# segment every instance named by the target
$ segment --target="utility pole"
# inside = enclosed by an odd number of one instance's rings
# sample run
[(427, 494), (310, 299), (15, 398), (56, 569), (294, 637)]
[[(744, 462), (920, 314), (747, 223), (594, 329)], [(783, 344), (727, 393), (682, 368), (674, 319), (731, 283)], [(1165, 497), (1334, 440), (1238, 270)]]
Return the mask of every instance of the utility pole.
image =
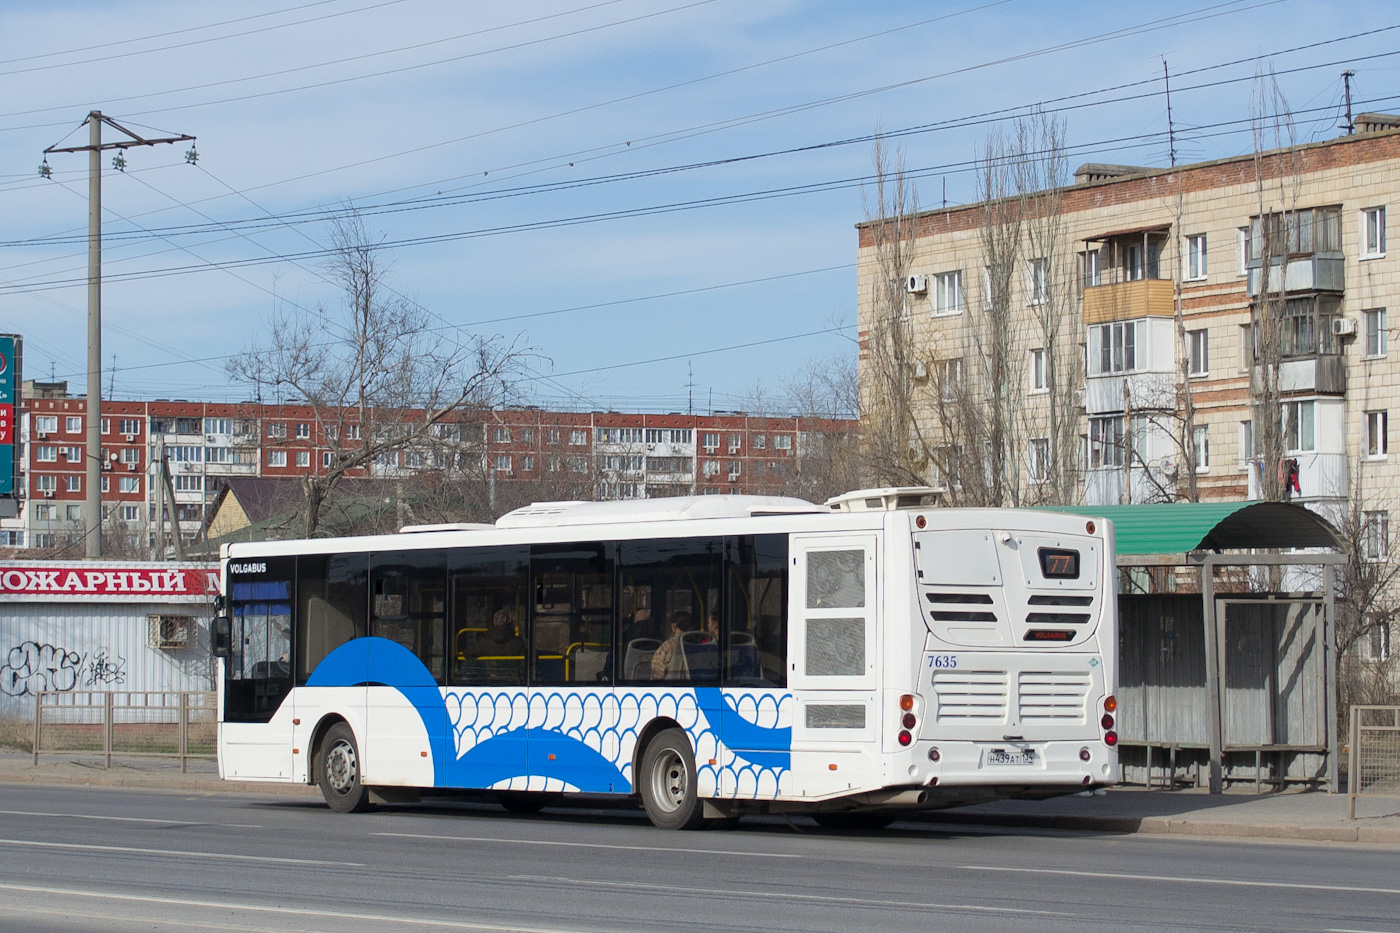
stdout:
[(1169, 142), (1169, 155), (1171, 167), (1176, 167), (1176, 152), (1174, 142), (1174, 131), (1172, 117), (1170, 94), (1170, 82), (1167, 62), (1164, 57), (1163, 63)]
[(1354, 125), (1352, 109), (1351, 79), (1355, 76), (1355, 72), (1350, 70), (1344, 70), (1341, 74), (1344, 80), (1345, 112), (1345, 122), (1341, 128), (1345, 129), (1347, 135), (1354, 135)]
[[(44, 150), (45, 159), (39, 174), (50, 177), (47, 154), (87, 152), (89, 156), (88, 324), (85, 479), (84, 513), (86, 558), (101, 558), (102, 503), (101, 498), (101, 178), (100, 152), (111, 149), (123, 150), (134, 147), (196, 140), (190, 135), (149, 139), (139, 136), (97, 111), (91, 111), (85, 121), (89, 129), (89, 143), (85, 146), (62, 147), (52, 146)], [(102, 142), (102, 127), (104, 123), (125, 134), (128, 138), (106, 143)], [(113, 165), (124, 171), (125, 161), (119, 153)], [(197, 157), (193, 147), (186, 153), (186, 160), (193, 163)]]

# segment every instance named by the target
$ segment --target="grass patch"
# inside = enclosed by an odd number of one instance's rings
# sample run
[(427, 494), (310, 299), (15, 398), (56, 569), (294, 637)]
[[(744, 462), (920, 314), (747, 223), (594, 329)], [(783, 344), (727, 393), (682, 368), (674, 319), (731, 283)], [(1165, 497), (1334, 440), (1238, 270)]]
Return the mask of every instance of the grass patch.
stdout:
[(15, 749), (32, 753), (33, 747), (34, 723), (16, 718), (0, 716), (0, 748)]

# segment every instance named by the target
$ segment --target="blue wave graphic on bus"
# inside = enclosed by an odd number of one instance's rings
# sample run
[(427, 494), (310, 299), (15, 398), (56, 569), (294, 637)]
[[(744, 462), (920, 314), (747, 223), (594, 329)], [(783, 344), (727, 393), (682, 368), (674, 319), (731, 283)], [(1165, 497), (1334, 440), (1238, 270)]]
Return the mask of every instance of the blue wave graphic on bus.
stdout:
[[(717, 795), (724, 783), (728, 792), (750, 797), (774, 796), (791, 765), (791, 727), (778, 725), (792, 697), (764, 690), (737, 698), (716, 687), (574, 691), (563, 689), (534, 692), (519, 688), (444, 691), (416, 655), (394, 641), (370, 636), (345, 643), (325, 658), (308, 679), (308, 686), (349, 686), (380, 685), (395, 688), (417, 711), (431, 744), (435, 767), (435, 787), (502, 787), (538, 789), (543, 782), (558, 782), (558, 788), (587, 792), (631, 792), (631, 756), (640, 729), (655, 715), (675, 719), (688, 733), (697, 749), (697, 772), (703, 791)], [(771, 720), (772, 725), (761, 725), (753, 719)]]

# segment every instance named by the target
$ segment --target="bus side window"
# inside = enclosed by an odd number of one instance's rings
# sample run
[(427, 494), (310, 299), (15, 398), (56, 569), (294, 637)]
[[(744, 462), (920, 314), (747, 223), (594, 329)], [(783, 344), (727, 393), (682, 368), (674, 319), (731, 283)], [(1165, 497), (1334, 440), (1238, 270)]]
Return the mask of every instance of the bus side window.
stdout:
[(466, 549), (450, 553), (448, 569), (448, 656), (450, 660), (450, 683), (460, 686), (519, 686), (525, 684), (527, 646), (525, 625), (529, 574), (529, 547), (504, 546), (500, 547)]
[(736, 536), (727, 540), (726, 595), (728, 623), (723, 655), (725, 685), (735, 687), (785, 687), (787, 671), (787, 636), (788, 544), (787, 535)]
[(618, 637), (619, 683), (718, 684), (720, 671), (718, 638), (724, 541), (721, 537), (699, 537), (674, 539), (623, 541), (620, 546), (621, 591), (624, 597), (619, 615), (621, 627)]
[(319, 663), (334, 649), (351, 640), (366, 635), (367, 581), (367, 554), (305, 555), (297, 557), (297, 596), (299, 644), (297, 654), (297, 684), (304, 684)]
[(607, 661), (611, 654), (614, 619), (614, 557), (617, 546), (611, 543), (582, 543), (563, 545), (535, 545), (532, 549), (532, 614), (530, 640), (533, 653), (533, 684), (596, 686), (611, 682), (611, 671)]
[(443, 552), (415, 550), (377, 553), (372, 556), (370, 634), (393, 641), (417, 655), (439, 684), (445, 683), (444, 648), (446, 613), (446, 560)]

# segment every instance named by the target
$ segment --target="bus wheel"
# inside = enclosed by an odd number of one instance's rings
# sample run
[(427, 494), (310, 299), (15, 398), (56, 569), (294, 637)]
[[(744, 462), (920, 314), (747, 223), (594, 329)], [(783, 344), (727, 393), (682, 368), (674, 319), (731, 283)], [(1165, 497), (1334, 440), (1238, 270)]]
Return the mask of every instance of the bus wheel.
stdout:
[(369, 808), (368, 788), (362, 783), (359, 755), (353, 732), (349, 726), (342, 722), (332, 726), (325, 736), (320, 746), (317, 767), (318, 784), (328, 805), (333, 811), (345, 813), (364, 811)]
[(704, 824), (702, 804), (697, 795), (695, 763), (687, 735), (681, 729), (668, 729), (656, 735), (647, 748), (642, 759), (639, 787), (646, 815), (655, 826), (665, 829), (698, 829)]
[(496, 794), (497, 801), (506, 811), (517, 814), (533, 814), (539, 812), (546, 804), (545, 795), (537, 793), (503, 791)]
[(890, 811), (871, 810), (869, 811), (851, 811), (821, 812), (812, 814), (812, 818), (820, 826), (827, 829), (848, 830), (872, 830), (885, 828), (897, 819), (897, 813)]

